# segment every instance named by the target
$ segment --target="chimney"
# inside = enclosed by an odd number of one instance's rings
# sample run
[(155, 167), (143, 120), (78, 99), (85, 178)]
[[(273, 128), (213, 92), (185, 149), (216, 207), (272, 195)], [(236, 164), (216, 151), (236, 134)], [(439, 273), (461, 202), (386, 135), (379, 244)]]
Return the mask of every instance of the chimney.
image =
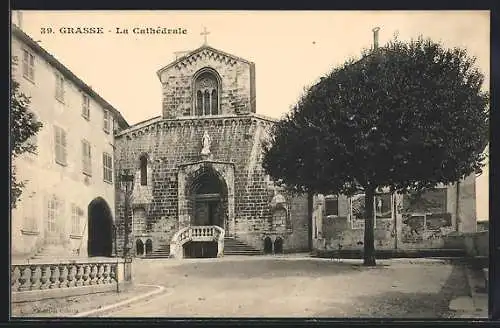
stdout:
[(15, 12), (17, 20), (17, 24), (16, 24), (21, 30), (22, 28), (22, 12), (19, 10), (18, 10)]
[(373, 33), (373, 48), (374, 50), (378, 49), (379, 46), (378, 33), (380, 29), (380, 27), (376, 27), (372, 29)]

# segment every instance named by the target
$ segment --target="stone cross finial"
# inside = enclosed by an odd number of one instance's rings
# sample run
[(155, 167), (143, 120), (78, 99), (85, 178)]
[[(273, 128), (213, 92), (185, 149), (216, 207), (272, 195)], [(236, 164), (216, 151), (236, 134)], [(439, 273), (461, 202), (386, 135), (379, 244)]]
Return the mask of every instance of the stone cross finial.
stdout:
[(204, 27), (204, 31), (200, 33), (200, 35), (204, 36), (204, 45), (205, 45), (209, 44), (207, 42), (207, 35), (211, 33), (207, 31), (206, 27)]

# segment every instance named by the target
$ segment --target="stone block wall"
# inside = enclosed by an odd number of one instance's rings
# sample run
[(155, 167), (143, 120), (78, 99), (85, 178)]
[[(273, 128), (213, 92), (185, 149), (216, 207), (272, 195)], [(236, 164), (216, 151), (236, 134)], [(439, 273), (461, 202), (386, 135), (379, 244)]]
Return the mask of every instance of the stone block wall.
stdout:
[(194, 101), (193, 96), (193, 77), (200, 69), (211, 68), (217, 72), (220, 84), (220, 114), (226, 115), (235, 114), (255, 113), (255, 64), (250, 62), (209, 47), (202, 47), (196, 51), (161, 69), (158, 73), (162, 85), (163, 103), (163, 118), (175, 118), (185, 116), (193, 116)]
[[(178, 199), (179, 184), (186, 181), (178, 181), (180, 167), (188, 164), (205, 163), (200, 155), (203, 132), (207, 131), (212, 140), (210, 148), (211, 152), (210, 159), (206, 161), (206, 165), (231, 165), (234, 169), (234, 228), (235, 236), (258, 248), (263, 248), (262, 237), (269, 229), (269, 222), (273, 213), (271, 203), (276, 190), (269, 182), (261, 165), (263, 155), (261, 146), (261, 142), (273, 122), (252, 114), (242, 115), (230, 115), (196, 118), (187, 118), (166, 120), (160, 119), (151, 121), (149, 125), (133, 128), (116, 135), (116, 150), (115, 155), (117, 172), (127, 169), (136, 174), (136, 182), (139, 174), (139, 158), (143, 153), (149, 156), (148, 173), (152, 175), (147, 187), (135, 182), (131, 207), (135, 207), (134, 200), (139, 200), (146, 211), (146, 218), (150, 227), (148, 233), (153, 237), (153, 249), (157, 248), (159, 244), (167, 242), (180, 227), (179, 222), (180, 217)], [(291, 221), (284, 247), (301, 248), (307, 247), (307, 201), (299, 197), (296, 201), (287, 196), (288, 208)], [(118, 244), (119, 250), (123, 242), (124, 233), (123, 226), (124, 206), (123, 197), (116, 197), (116, 217), (120, 220)], [(156, 227), (162, 222), (160, 232)], [(131, 237), (129, 246), (134, 246)]]
[[(457, 207), (457, 185), (440, 186), (446, 194), (443, 205), (443, 209), (447, 214), (448, 220), (429, 222), (431, 217), (426, 215), (425, 226), (418, 227), (410, 223), (406, 223), (404, 214), (406, 206), (402, 195), (397, 195), (394, 199), (396, 206), (392, 203), (393, 216), (386, 218), (376, 218), (374, 233), (376, 249), (417, 249), (440, 248), (450, 248), (450, 240), (446, 238), (449, 234), (474, 232), (476, 228), (475, 191), (475, 180), (473, 174), (460, 182)], [(320, 195), (315, 198), (315, 222), (318, 232), (314, 236), (314, 244), (316, 249), (338, 249), (340, 244), (343, 249), (363, 248), (364, 236), (364, 224), (357, 225), (364, 222), (353, 222), (352, 214), (348, 212), (349, 200), (344, 196), (339, 196), (339, 216), (326, 218), (324, 208), (324, 197)], [(427, 214), (434, 205), (427, 210), (422, 207), (422, 215)], [(458, 211), (458, 228), (457, 225), (457, 209)]]

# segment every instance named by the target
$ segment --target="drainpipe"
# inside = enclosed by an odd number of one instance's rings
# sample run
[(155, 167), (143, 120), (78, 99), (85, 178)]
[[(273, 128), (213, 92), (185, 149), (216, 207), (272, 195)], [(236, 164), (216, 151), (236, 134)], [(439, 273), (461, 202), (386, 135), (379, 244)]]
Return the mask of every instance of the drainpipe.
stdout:
[(397, 209), (397, 195), (396, 191), (393, 195), (393, 206), (394, 224), (394, 248), (397, 249), (398, 247), (398, 227), (397, 220), (398, 216)]
[(456, 186), (456, 204), (455, 208), (456, 214), (456, 232), (459, 232), (460, 229), (459, 228), (460, 221), (459, 216), (459, 204), (460, 198), (459, 200), (460, 194), (460, 181), (457, 181)]

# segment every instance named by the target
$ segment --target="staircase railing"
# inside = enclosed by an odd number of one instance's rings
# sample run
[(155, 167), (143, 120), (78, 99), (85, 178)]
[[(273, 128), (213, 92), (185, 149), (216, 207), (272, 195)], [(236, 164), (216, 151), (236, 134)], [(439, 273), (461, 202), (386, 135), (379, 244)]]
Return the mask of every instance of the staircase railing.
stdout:
[(190, 241), (198, 242), (209, 241), (217, 241), (218, 247), (217, 257), (223, 256), (224, 242), (225, 231), (221, 227), (214, 225), (209, 226), (191, 226), (185, 227), (176, 232), (172, 238), (170, 244), (170, 251), (171, 257), (178, 258), (183, 258), (183, 245)]

